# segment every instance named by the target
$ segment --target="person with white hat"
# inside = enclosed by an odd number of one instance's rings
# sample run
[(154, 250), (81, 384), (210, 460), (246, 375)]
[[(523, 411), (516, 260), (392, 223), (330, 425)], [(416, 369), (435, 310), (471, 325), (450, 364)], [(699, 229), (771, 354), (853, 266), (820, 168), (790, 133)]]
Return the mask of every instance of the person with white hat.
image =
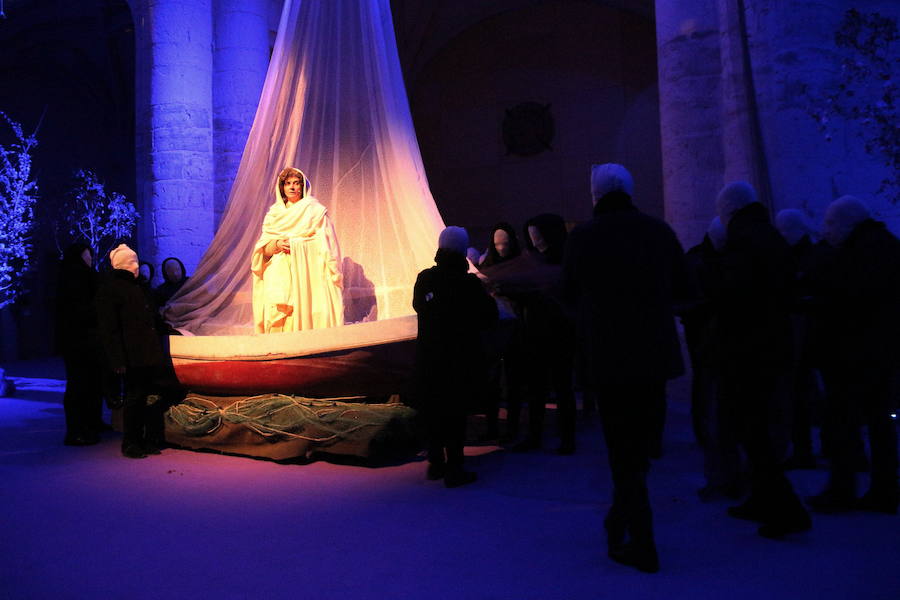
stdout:
[(427, 433), (428, 463), (427, 478), (431, 480), (443, 479), (446, 487), (456, 487), (474, 482), (477, 475), (463, 469), (463, 453), (468, 403), (486, 388), (486, 375), (478, 368), (486, 363), (482, 357), (472, 355), (480, 353), (480, 334), (498, 320), (497, 303), (489, 296), (476, 275), (468, 273), (469, 264), (466, 257), (469, 240), (465, 228), (450, 226), (440, 233), (434, 266), (419, 273), (414, 289), (413, 305), (418, 317), (414, 383), (416, 398), (425, 418)]
[[(826, 421), (833, 425), (833, 446), (830, 452), (830, 478), (825, 490), (808, 500), (812, 509), (829, 512), (857, 509), (896, 514), (900, 503), (896, 426), (891, 418), (892, 386), (900, 368), (900, 240), (888, 230), (884, 223), (873, 218), (869, 209), (860, 199), (845, 195), (831, 203), (826, 210), (823, 231), (824, 237), (835, 249), (834, 258), (814, 281), (814, 295), (820, 300), (821, 324), (816, 346), (826, 389)], [(871, 460), (870, 489), (860, 498), (856, 497), (855, 452), (860, 425), (867, 426)]]
[(687, 295), (690, 288), (682, 248), (673, 230), (664, 222), (642, 213), (633, 203), (634, 181), (625, 166), (609, 163), (591, 168), (591, 192), (594, 204), (594, 219), (573, 229), (568, 238), (563, 259), (563, 282), (566, 298), (574, 307), (577, 333), (587, 365), (588, 384), (596, 392), (613, 482), (613, 502), (605, 520), (609, 558), (651, 574), (659, 569), (647, 482), (650, 455), (659, 427), (659, 403), (667, 380), (683, 372), (673, 311), (676, 299)]
[(750, 468), (750, 493), (746, 502), (728, 509), (729, 516), (759, 523), (758, 532), (762, 537), (775, 538), (811, 529), (811, 519), (784, 473), (781, 458), (773, 442), (771, 426), (775, 421), (775, 403), (780, 382), (784, 381), (790, 370), (793, 349), (790, 313), (795, 285), (796, 269), (788, 244), (770, 222), (768, 211), (757, 199), (756, 192), (750, 184), (739, 181), (725, 185), (716, 199), (716, 210), (727, 231), (726, 242), (719, 259), (704, 270), (701, 279), (702, 292), (718, 307), (712, 342), (719, 376), (722, 422), (728, 424), (745, 450)]
[(123, 412), (124, 433), (121, 453), (128, 458), (144, 458), (149, 454), (159, 454), (163, 439), (161, 407), (159, 401), (153, 406), (147, 406), (148, 397), (156, 392), (160, 375), (165, 366), (165, 357), (159, 338), (156, 315), (148, 296), (138, 281), (139, 263), (137, 254), (124, 243), (110, 251), (109, 257), (113, 270), (99, 287), (95, 299), (100, 334), (108, 368), (124, 380), (125, 394)]

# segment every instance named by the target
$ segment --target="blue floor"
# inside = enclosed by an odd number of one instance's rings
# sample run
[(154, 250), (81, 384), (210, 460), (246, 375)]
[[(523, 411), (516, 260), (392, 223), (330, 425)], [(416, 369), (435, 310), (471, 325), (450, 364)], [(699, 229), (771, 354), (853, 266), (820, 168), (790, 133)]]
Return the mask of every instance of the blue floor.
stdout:
[[(422, 459), (380, 469), (331, 464), (283, 465), (267, 461), (168, 449), (160, 456), (134, 461), (119, 456), (119, 435), (109, 433), (97, 447), (63, 447), (62, 375), (58, 360), (6, 365), (20, 388), (14, 397), (0, 400), (0, 599), (141, 598), (266, 598), (578, 599), (627, 598), (753, 599), (798, 598), (900, 599), (900, 517), (859, 513), (839, 516), (816, 516), (813, 531), (779, 542), (758, 538), (754, 525), (725, 517), (726, 503), (699, 503), (694, 491), (702, 485), (698, 455), (690, 431), (685, 378), (672, 383), (665, 456), (654, 464), (650, 482), (662, 572), (647, 576), (606, 559), (601, 524), (609, 499), (609, 476), (597, 420), (581, 423), (578, 455), (563, 458), (548, 451), (519, 455), (491, 446), (468, 446), (469, 464), (481, 477), (473, 486), (450, 490), (425, 480)], [(790, 474), (801, 496), (817, 492), (827, 475), (820, 470)]]

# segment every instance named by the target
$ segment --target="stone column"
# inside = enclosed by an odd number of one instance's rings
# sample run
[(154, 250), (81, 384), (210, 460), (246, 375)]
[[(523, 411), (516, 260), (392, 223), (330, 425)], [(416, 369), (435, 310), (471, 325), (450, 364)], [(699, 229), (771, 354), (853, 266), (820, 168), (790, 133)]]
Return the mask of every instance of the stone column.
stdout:
[(139, 231), (139, 256), (156, 265), (169, 255), (179, 257), (191, 274), (211, 239), (214, 232), (212, 110), (212, 27), (211, 0), (140, 0), (140, 14), (136, 14), (138, 57), (137, 80), (138, 205), (142, 215)]
[(723, 184), (724, 161), (723, 150), (721, 65), (716, 0), (700, 0), (688, 3), (659, 0), (656, 4), (656, 18), (658, 57), (660, 121), (666, 219), (673, 227), (686, 248), (700, 242), (710, 220), (715, 216), (714, 199)]
[(246, 140), (256, 112), (269, 61), (268, 0), (215, 0), (214, 10), (213, 95), (213, 116), (215, 164), (214, 169), (215, 177), (213, 205), (216, 225), (220, 220), (239, 165)]

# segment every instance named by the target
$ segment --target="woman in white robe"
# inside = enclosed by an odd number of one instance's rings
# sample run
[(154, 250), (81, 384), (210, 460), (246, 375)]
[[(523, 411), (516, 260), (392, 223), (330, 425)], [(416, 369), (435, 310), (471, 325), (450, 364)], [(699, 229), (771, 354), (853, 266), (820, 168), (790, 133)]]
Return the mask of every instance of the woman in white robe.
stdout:
[(340, 250), (333, 225), (327, 215), (327, 209), (311, 195), (309, 181), (299, 169), (289, 167), (282, 170), (277, 179), (275, 190), (276, 199), (266, 215), (260, 236), (252, 253), (251, 268), (253, 279), (253, 305), (255, 332), (260, 333), (286, 332), (343, 325), (342, 275)]

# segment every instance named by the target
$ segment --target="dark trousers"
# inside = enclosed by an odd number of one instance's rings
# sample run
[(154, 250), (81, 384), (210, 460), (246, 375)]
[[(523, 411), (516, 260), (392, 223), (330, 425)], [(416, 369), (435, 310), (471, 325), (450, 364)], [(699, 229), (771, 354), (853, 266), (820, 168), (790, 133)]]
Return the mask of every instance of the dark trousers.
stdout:
[(124, 429), (123, 446), (134, 444), (140, 445), (145, 442), (157, 443), (163, 440), (163, 402), (160, 398), (153, 405), (148, 405), (148, 396), (160, 393), (158, 389), (158, 370), (151, 367), (135, 367), (128, 369), (124, 377), (125, 394), (123, 409), (123, 425)]
[(861, 426), (867, 427), (871, 452), (871, 483), (873, 490), (893, 492), (897, 490), (898, 458), (898, 446), (896, 424), (890, 419), (892, 374), (889, 370), (872, 367), (864, 367), (853, 369), (828, 369), (823, 372), (826, 385), (826, 413), (832, 429), (830, 486), (839, 492), (855, 494), (855, 475)]
[(428, 461), (432, 464), (446, 464), (449, 470), (462, 469), (464, 458), (464, 447), (467, 416), (462, 393), (457, 394), (450, 392), (437, 392), (432, 394), (426, 399), (423, 408), (426, 427)]
[(599, 408), (613, 483), (613, 502), (607, 517), (607, 527), (627, 530), (632, 542), (640, 545), (653, 543), (652, 516), (646, 479), (650, 464), (649, 457), (654, 431), (653, 416), (660, 387), (664, 387), (664, 381), (635, 381), (624, 383), (600, 383), (596, 385)]
[(66, 374), (66, 388), (63, 401), (66, 422), (67, 436), (93, 435), (99, 432), (102, 418), (102, 367), (96, 355), (86, 352), (67, 352), (63, 355)]
[(793, 521), (806, 512), (796, 495), (790, 482), (785, 475), (771, 435), (771, 427), (774, 417), (777, 387), (782, 373), (769, 369), (732, 369), (724, 371), (720, 379), (720, 404), (723, 427), (736, 432), (738, 441), (745, 450), (750, 468), (750, 497), (748, 501), (758, 508), (766, 523), (783, 523)]
[(558, 432), (561, 442), (575, 444), (576, 406), (573, 388), (573, 352), (569, 349), (558, 348), (559, 351), (543, 356), (544, 364), (535, 364), (532, 372), (533, 382), (529, 404), (529, 438), (540, 441), (542, 437), (548, 397), (552, 390), (557, 406)]

